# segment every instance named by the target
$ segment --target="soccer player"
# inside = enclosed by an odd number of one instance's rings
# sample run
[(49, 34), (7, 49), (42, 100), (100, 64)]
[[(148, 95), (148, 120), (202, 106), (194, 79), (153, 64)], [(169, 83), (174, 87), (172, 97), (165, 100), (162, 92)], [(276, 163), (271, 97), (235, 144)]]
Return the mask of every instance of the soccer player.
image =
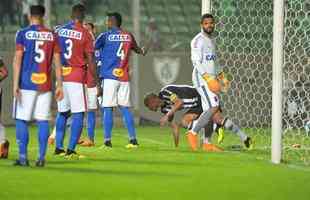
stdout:
[[(83, 25), (83, 21), (85, 17), (85, 7), (81, 4), (77, 4), (72, 7), (72, 21), (71, 21), (64, 25), (59, 27), (56, 31), (59, 37), (60, 44), (62, 51), (62, 69), (64, 93), (64, 99), (58, 102), (58, 112), (56, 120), (56, 142), (55, 155), (62, 155), (65, 153), (67, 158), (80, 157), (75, 151), (75, 148), (82, 131), (84, 114), (87, 108), (85, 88), (86, 78), (88, 67), (92, 76), (95, 76), (95, 66), (93, 62), (94, 52), (92, 35), (89, 32)], [(64, 138), (66, 122), (71, 112), (72, 114), (72, 119), (70, 140), (66, 153), (63, 146), (63, 138)]]
[[(173, 130), (173, 135), (176, 148), (179, 142), (179, 125), (173, 121), (174, 116), (177, 111), (184, 110), (186, 111), (182, 118), (182, 122), (181, 123), (184, 128), (189, 128), (192, 124), (193, 120), (197, 119), (202, 112), (200, 96), (196, 89), (190, 86), (186, 85), (167, 85), (161, 89), (158, 95), (151, 93), (146, 95), (144, 99), (144, 103), (146, 107), (155, 112), (160, 108), (160, 110), (163, 115), (160, 120), (160, 125), (162, 126), (168, 122), (171, 122), (171, 127)], [(215, 145), (211, 144), (211, 136), (213, 132), (213, 121), (205, 127), (205, 136), (203, 148), (206, 151), (211, 151), (218, 152), (223, 150)]]
[[(203, 112), (193, 125), (192, 129), (187, 134), (189, 144), (193, 150), (197, 150), (198, 141), (197, 134), (201, 128), (205, 127), (205, 126), (210, 120), (214, 114), (218, 112), (219, 108), (219, 99), (218, 95), (222, 90), (226, 90), (229, 83), (224, 74), (221, 67), (217, 64), (217, 58), (215, 50), (215, 43), (212, 37), (215, 25), (214, 18), (211, 14), (204, 14), (201, 18), (201, 27), (202, 31), (195, 36), (191, 43), (191, 58), (194, 68), (192, 76), (193, 85), (197, 90), (201, 96)], [(247, 136), (240, 130), (238, 126), (234, 124), (231, 120), (227, 120), (225, 124), (226, 124), (227, 128), (235, 130), (239, 135), (241, 139), (246, 145), (246, 147), (251, 148), (252, 144), (251, 138)]]
[[(96, 109), (98, 108), (97, 103), (97, 95), (99, 94), (97, 90), (98, 90), (96, 86), (97, 86), (95, 79), (92, 74), (90, 70), (90, 68), (88, 68), (87, 75), (87, 105), (88, 109), (87, 114), (87, 128), (88, 138), (79, 142), (82, 146), (91, 147), (89, 146), (94, 146), (94, 140), (96, 121)], [(95, 41), (95, 37), (96, 31), (95, 26), (93, 23), (89, 22), (84, 24), (84, 27), (88, 30), (92, 37), (93, 42)]]
[(100, 78), (103, 79), (103, 90), (102, 105), (104, 113), (104, 147), (112, 147), (111, 138), (113, 123), (113, 117), (112, 108), (118, 106), (123, 116), (124, 122), (128, 130), (129, 136), (129, 144), (125, 147), (129, 148), (133, 148), (138, 146), (134, 124), (134, 119), (132, 114), (129, 109), (130, 105), (130, 93), (129, 70), (129, 58), (132, 50), (138, 54), (146, 55), (146, 51), (138, 46), (132, 34), (121, 29), (122, 22), (122, 18), (120, 14), (116, 12), (107, 14), (107, 23), (108, 31), (101, 33), (96, 40), (95, 45), (95, 49), (100, 51), (100, 60), (102, 63), (100, 70)]
[(13, 116), (16, 121), (16, 138), (19, 149), (19, 159), (13, 164), (17, 166), (29, 166), (27, 151), (27, 147), (29, 139), (28, 123), (32, 118), (36, 119), (38, 128), (39, 156), (35, 166), (42, 167), (45, 165), (45, 158), (49, 129), (48, 121), (50, 117), (50, 113), (52, 98), (52, 77), (51, 73), (52, 69), (52, 62), (53, 56), (55, 61), (56, 81), (57, 81), (55, 95), (57, 102), (63, 98), (62, 80), (61, 75), (60, 52), (57, 36), (43, 25), (43, 19), (45, 12), (45, 8), (40, 5), (35, 5), (30, 7), (30, 26), (27, 27), (17, 32), (16, 37), (16, 48), (13, 66), (13, 85), (14, 105)]
[[(8, 156), (9, 150), (9, 142), (6, 138), (5, 133), (5, 128), (1, 122), (0, 123), (0, 159), (4, 158), (5, 160)], [(1, 57), (0, 58), (0, 82), (2, 82), (8, 76), (8, 72), (7, 68), (4, 63)], [(0, 88), (0, 113), (1, 115), (2, 99), (2, 88)]]
[[(165, 114), (160, 120), (161, 125), (163, 125), (168, 121), (172, 121), (174, 114), (179, 110), (186, 110), (186, 113), (183, 115), (182, 122), (183, 127), (190, 129), (195, 124), (195, 120), (203, 113), (202, 105), (200, 100), (200, 96), (195, 87), (184, 85), (169, 85), (161, 89), (159, 95), (151, 94), (147, 95), (144, 100), (145, 105), (152, 111), (156, 111), (160, 106), (161, 112)], [(220, 148), (212, 144), (210, 139), (212, 135), (213, 131), (213, 124), (218, 126), (214, 129), (218, 132), (220, 132), (219, 126), (226, 129), (231, 131), (240, 137), (241, 141), (243, 142), (241, 135), (245, 135), (247, 138), (247, 135), (241, 131), (239, 127), (235, 126), (231, 126), (232, 120), (227, 117), (225, 119), (222, 115), (220, 108), (212, 117), (208, 124), (204, 127), (205, 129), (205, 133), (204, 144), (203, 149), (207, 151), (221, 151)], [(176, 124), (171, 123), (172, 127), (176, 136), (177, 129)], [(246, 145), (248, 144), (244, 143), (245, 147)]]

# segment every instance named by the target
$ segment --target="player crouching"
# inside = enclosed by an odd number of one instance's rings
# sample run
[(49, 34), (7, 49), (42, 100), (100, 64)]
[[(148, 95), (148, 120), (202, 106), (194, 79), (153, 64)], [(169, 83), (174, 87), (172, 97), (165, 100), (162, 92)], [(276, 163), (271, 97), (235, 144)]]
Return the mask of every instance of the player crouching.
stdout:
[[(176, 112), (181, 110), (185, 110), (186, 112), (183, 116), (181, 121), (181, 125), (186, 128), (190, 128), (194, 120), (197, 119), (202, 112), (200, 97), (196, 89), (190, 86), (184, 85), (169, 85), (163, 88), (162, 88), (158, 95), (151, 93), (145, 96), (144, 101), (145, 106), (149, 108), (152, 111), (156, 111), (160, 108), (161, 113), (165, 114), (160, 120), (160, 125), (163, 126), (168, 122), (171, 122), (171, 127), (173, 131), (173, 135), (176, 148), (179, 143), (179, 131), (180, 125), (173, 121), (174, 116)], [(205, 135), (203, 147), (204, 151), (220, 152), (224, 150), (211, 143), (211, 138), (213, 131), (213, 123), (209, 123), (205, 128)]]

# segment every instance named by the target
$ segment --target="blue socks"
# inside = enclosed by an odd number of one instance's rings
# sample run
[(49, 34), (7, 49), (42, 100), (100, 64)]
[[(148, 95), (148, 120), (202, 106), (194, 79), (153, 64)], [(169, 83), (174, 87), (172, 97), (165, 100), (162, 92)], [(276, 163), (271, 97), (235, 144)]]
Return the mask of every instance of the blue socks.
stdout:
[[(29, 142), (28, 122), (27, 122), (23, 120), (16, 119), (16, 135), (17, 143), (19, 147), (19, 158), (20, 162), (26, 162), (27, 158), (27, 146)], [(44, 160), (47, 148), (47, 144), (49, 133), (49, 128), (48, 121), (39, 121), (37, 122), (38, 128), (38, 133), (39, 151), (39, 155), (38, 159), (40, 160)]]
[(56, 118), (56, 148), (60, 149), (64, 149), (63, 142), (66, 129), (66, 127), (67, 119), (68, 119), (70, 115), (70, 111), (66, 112), (61, 112), (63, 113), (58, 112)]
[(134, 120), (133, 116), (128, 107), (125, 107), (121, 106), (119, 107), (122, 114), (124, 123), (126, 126), (128, 131), (129, 137), (130, 140), (135, 139), (136, 139), (136, 133), (135, 129)]
[(38, 132), (39, 150), (39, 156), (38, 160), (44, 160), (47, 148), (47, 144), (49, 135), (49, 126), (48, 121), (44, 121), (46, 120), (42, 121), (37, 121), (38, 128)]
[[(106, 141), (111, 140), (111, 137), (113, 125), (113, 111), (111, 107), (104, 107), (102, 110), (103, 114), (104, 134), (104, 140)], [(133, 116), (128, 107), (125, 107), (121, 106), (119, 107), (122, 114), (124, 123), (128, 130), (129, 138), (130, 140), (135, 139), (136, 139), (136, 133), (135, 129), (134, 120)]]
[(104, 141), (108, 141), (111, 140), (111, 134), (113, 126), (113, 114), (112, 107), (105, 107), (102, 109), (103, 115), (104, 132)]
[(83, 124), (84, 112), (79, 112), (81, 113), (73, 113), (72, 116), (71, 133), (70, 139), (68, 147), (68, 149), (74, 151), (75, 148), (83, 128)]
[(89, 111), (87, 114), (87, 124), (88, 138), (92, 141), (94, 141), (95, 130), (96, 120), (96, 115), (95, 111)]
[(27, 147), (29, 140), (29, 136), (28, 125), (26, 121), (22, 120), (16, 119), (16, 136), (17, 144), (19, 148), (19, 160), (22, 162), (26, 162), (27, 158)]

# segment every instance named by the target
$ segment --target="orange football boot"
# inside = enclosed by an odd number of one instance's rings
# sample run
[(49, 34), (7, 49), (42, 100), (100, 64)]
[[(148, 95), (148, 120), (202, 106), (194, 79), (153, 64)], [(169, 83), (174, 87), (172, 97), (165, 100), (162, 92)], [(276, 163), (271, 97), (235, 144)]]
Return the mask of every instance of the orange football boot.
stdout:
[(203, 146), (203, 150), (209, 152), (222, 152), (223, 150), (223, 149), (213, 144), (204, 144)]
[(189, 145), (193, 151), (197, 151), (198, 147), (198, 138), (196, 133), (195, 135), (192, 131), (188, 131), (187, 133), (187, 137)]
[(95, 145), (94, 142), (87, 138), (88, 139), (83, 140), (83, 142), (79, 145), (86, 147), (90, 147)]
[(48, 138), (48, 143), (49, 145), (53, 145), (55, 141), (55, 138), (51, 137)]

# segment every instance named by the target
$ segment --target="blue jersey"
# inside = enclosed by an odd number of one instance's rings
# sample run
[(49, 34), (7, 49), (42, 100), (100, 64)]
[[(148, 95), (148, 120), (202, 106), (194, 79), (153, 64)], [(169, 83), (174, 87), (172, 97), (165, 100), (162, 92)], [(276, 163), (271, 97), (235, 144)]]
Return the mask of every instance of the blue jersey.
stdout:
[(112, 79), (122, 81), (129, 81), (129, 59), (131, 52), (131, 50), (137, 48), (137, 45), (135, 39), (131, 33), (124, 31), (119, 28), (113, 28), (100, 34), (95, 42), (95, 50), (99, 51), (100, 57), (99, 61), (101, 62), (100, 73), (100, 78), (107, 79)]
[(20, 76), (19, 87), (22, 89), (44, 91), (50, 91), (52, 88), (52, 78), (51, 74), (52, 68), (52, 60), (54, 52), (60, 53), (60, 48), (58, 43), (57, 36), (50, 30), (41, 25), (31, 25), (17, 32), (16, 37), (16, 51), (23, 51), (23, 55), (21, 67)]

